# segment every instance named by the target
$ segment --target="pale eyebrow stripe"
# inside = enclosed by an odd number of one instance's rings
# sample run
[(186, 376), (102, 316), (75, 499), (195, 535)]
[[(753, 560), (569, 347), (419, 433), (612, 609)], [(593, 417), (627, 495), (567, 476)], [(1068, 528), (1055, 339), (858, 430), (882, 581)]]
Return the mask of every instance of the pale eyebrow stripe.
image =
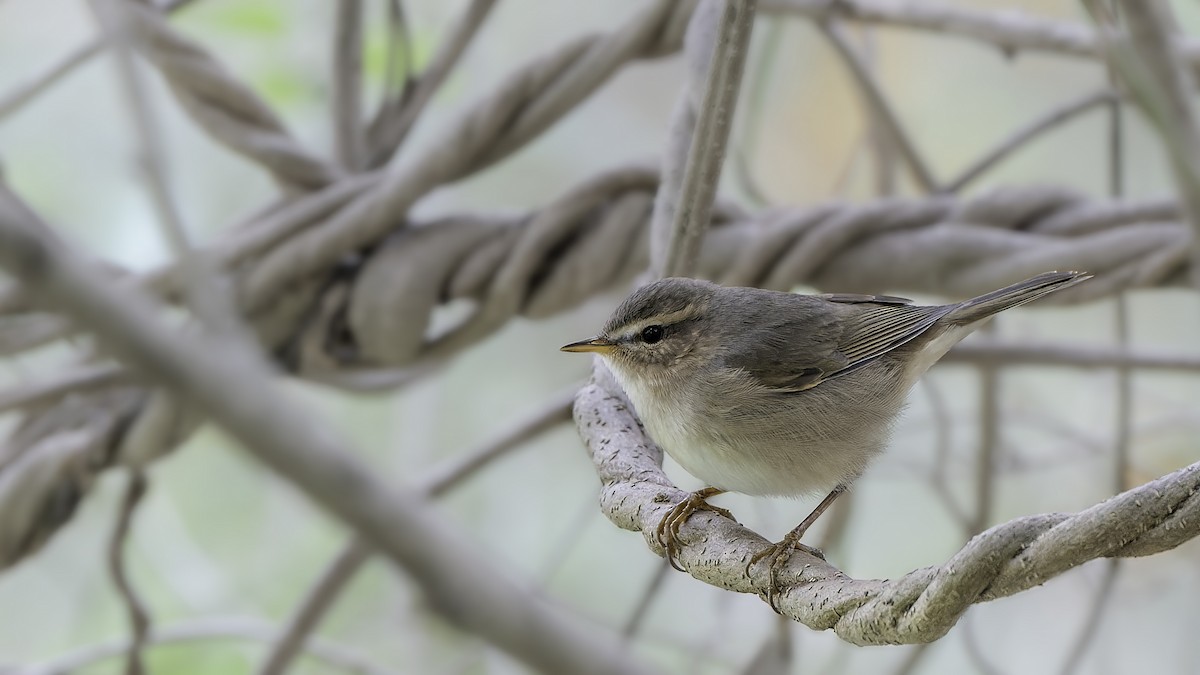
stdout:
[(637, 334), (646, 327), (652, 325), (660, 325), (667, 326), (685, 320), (693, 318), (697, 315), (697, 309), (693, 304), (683, 309), (660, 316), (648, 319), (644, 319), (627, 325), (621, 332), (621, 336), (629, 336)]

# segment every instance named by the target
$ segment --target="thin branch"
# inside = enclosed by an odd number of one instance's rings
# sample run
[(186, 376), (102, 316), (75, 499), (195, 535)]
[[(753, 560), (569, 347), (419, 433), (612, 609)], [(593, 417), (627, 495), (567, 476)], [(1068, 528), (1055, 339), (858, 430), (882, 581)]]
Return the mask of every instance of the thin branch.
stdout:
[[(12, 193), (0, 190), (0, 265), (26, 286), (34, 299), (90, 328), (110, 351), (148, 378), (183, 394), (257, 459), (302, 489), (316, 502), (352, 526), (420, 584), (436, 609), (457, 625), (484, 638), (537, 669), (585, 674), (648, 672), (610, 635), (543, 598), (530, 596), (501, 562), (488, 556), (417, 495), (389, 488), (374, 475), (318, 416), (301, 408), (274, 386), (275, 375), (256, 354), (234, 341), (168, 331), (162, 324), (152, 301), (130, 288), (114, 286), (92, 263), (44, 236), (42, 223), (29, 223), (29, 215)], [(488, 574), (479, 573), (479, 560), (487, 560)]]
[[(975, 508), (967, 522), (967, 538), (975, 537), (989, 526), (993, 518), (995, 482), (997, 478), (997, 468), (1002, 450), (1000, 372), (997, 366), (992, 364), (984, 364), (979, 367), (979, 444), (976, 462), (975, 489)], [(980, 672), (993, 674), (997, 672), (975, 639), (971, 617), (965, 619), (962, 634), (967, 646), (967, 653)], [(997, 320), (993, 319), (981, 331), (994, 338)]]
[[(1116, 386), (1116, 406), (1111, 483), (1112, 494), (1118, 494), (1124, 490), (1127, 478), (1133, 429), (1133, 403), (1132, 372), (1128, 364), (1118, 368)], [(1097, 636), (1121, 570), (1121, 561), (1113, 559), (1105, 561), (1101, 579), (1085, 618), (1085, 623), (1068, 654), (1060, 671), (1061, 675), (1070, 675), (1077, 670), (1089, 648)], [(1108, 142), (1109, 160), (1109, 196), (1116, 198), (1124, 194), (1124, 139), (1120, 101), (1113, 101), (1110, 106)], [(1127, 349), (1130, 344), (1130, 321), (1127, 295), (1121, 294), (1114, 299), (1114, 326), (1117, 349)]]
[(914, 181), (921, 191), (930, 194), (939, 192), (938, 183), (901, 123), (871, 71), (845, 35), (841, 25), (832, 21), (819, 21), (817, 25), (833, 46), (848, 68), (876, 127), (886, 138), (902, 159)]
[(704, 234), (708, 227), (737, 100), (753, 25), (757, 0), (728, 0), (721, 18), (719, 30), (708, 66), (708, 74), (687, 158), (687, 164), (671, 231), (670, 245), (661, 271), (663, 276), (690, 276), (695, 268)]
[(935, 493), (939, 498), (947, 512), (965, 535), (969, 533), (970, 518), (951, 491), (948, 479), (948, 472), (953, 446), (953, 421), (939, 383), (935, 378), (928, 375), (920, 380), (921, 389), (926, 394), (937, 429), (934, 460), (930, 479)]
[(1002, 671), (992, 663), (990, 659), (984, 651), (975, 629), (974, 615), (969, 615), (964, 618), (962, 634), (968, 657), (981, 675), (1003, 675)]
[(353, 171), (363, 166), (366, 142), (362, 111), (363, 0), (337, 0), (336, 13), (333, 32), (331, 105), (336, 157), (343, 166)]
[(958, 192), (990, 170), (1020, 148), (1049, 131), (1097, 107), (1117, 100), (1117, 95), (1111, 90), (1106, 88), (1071, 100), (1057, 106), (1018, 129), (996, 146), (981, 156), (954, 179), (948, 181), (944, 189), (948, 192)]
[[(1038, 52), (1093, 59), (1102, 58), (1103, 50), (1096, 32), (1082, 23), (1046, 19), (1012, 8), (997, 9), (989, 11), (932, 0), (917, 2), (898, 2), (890, 0), (762, 0), (762, 12), (802, 15), (815, 20), (838, 19), (877, 25), (912, 29), (974, 40), (993, 46), (1007, 56), (1022, 52)], [(1180, 45), (1188, 63), (1194, 68), (1200, 65), (1200, 42), (1189, 40)]]
[(665, 582), (672, 569), (668, 560), (664, 558), (657, 563), (653, 574), (640, 595), (637, 603), (622, 627), (621, 634), (625, 639), (632, 639), (637, 635), (651, 606), (665, 586)]
[[(342, 591), (362, 566), (375, 552), (368, 542), (357, 536), (334, 558), (309, 591), (287, 623), (279, 639), (272, 647), (259, 671), (261, 675), (280, 675), (285, 671)], [(429, 471), (418, 483), (422, 492), (432, 497), (442, 496), (499, 458), (569, 419), (576, 386), (557, 395), (537, 410), (487, 441), (479, 447), (448, 460)]]
[(782, 616), (777, 616), (772, 631), (765, 639), (745, 668), (741, 670), (740, 675), (786, 675), (793, 672), (793, 668), (796, 662), (793, 644), (792, 623)]
[(370, 150), (366, 165), (373, 168), (390, 158), (395, 149), (378, 136), (402, 107), (412, 92), (414, 63), (413, 41), (403, 0), (385, 0), (387, 46), (385, 55), (382, 93), (375, 111), (366, 127), (367, 146)]
[(147, 643), (151, 624), (150, 616), (129, 579), (125, 562), (124, 549), (129, 537), (133, 514), (145, 493), (147, 485), (145, 476), (141, 469), (131, 469), (127, 486), (121, 502), (116, 525), (109, 541), (107, 560), (113, 583), (126, 609), (129, 619), (131, 636), (126, 651), (126, 675), (141, 675), (146, 672), (142, 652)]
[[(995, 469), (999, 461), (998, 455), (1001, 444), (1001, 431), (1000, 374), (996, 365), (984, 364), (979, 367), (980, 406), (979, 425), (979, 445), (976, 468), (975, 487), (975, 508), (971, 516), (969, 536), (974, 536), (987, 528), (992, 519), (993, 497), (995, 482)], [(994, 319), (980, 331), (994, 336), (996, 323)]]
[(102, 40), (94, 40), (70, 53), (59, 62), (54, 64), (45, 72), (11, 91), (0, 100), (0, 119), (7, 117), (32, 101), (41, 94), (102, 51), (104, 46)]
[[(430, 64), (417, 80), (410, 94), (392, 104), (385, 100), (371, 126), (370, 136), (372, 145), (375, 149), (368, 164), (372, 167), (378, 167), (387, 163), (417, 121), (429, 102), (448, 76), (474, 38), (495, 4), (495, 0), (472, 0), (439, 48)], [(411, 68), (411, 62), (406, 60), (406, 67)], [(403, 103), (396, 111), (392, 109)]]
[(935, 643), (926, 643), (916, 645), (908, 649), (904, 658), (897, 668), (890, 675), (910, 675), (930, 653), (930, 648)]
[[(15, 112), (101, 52), (105, 45), (103, 39), (97, 38), (73, 51), (61, 60), (49, 68), (44, 73), (21, 85), (0, 99), (0, 120)], [(168, 14), (182, 8), (195, 0), (172, 0), (164, 4), (161, 11)]]
[(1142, 350), (1134, 351), (1130, 348), (1091, 347), (1082, 345), (1025, 342), (1016, 342), (979, 338), (972, 338), (956, 346), (942, 359), (942, 363), (988, 364), (1008, 367), (1031, 366), (1046, 366), (1070, 368), (1131, 368), (1141, 370), (1177, 372), (1191, 372), (1200, 371), (1200, 355), (1168, 354)]
[(350, 580), (374, 552), (368, 543), (359, 538), (355, 538), (335, 556), (306, 595), (301, 603), (285, 625), (278, 638), (274, 640), (258, 672), (262, 675), (282, 675), (301, 652), (306, 649), (311, 634)]
[(184, 283), (185, 295), (192, 310), (213, 329), (231, 335), (239, 335), (244, 331), (227, 293), (215, 282), (216, 274), (205, 258), (194, 250), (189, 239), (181, 210), (171, 188), (166, 155), (161, 133), (161, 126), (148, 98), (143, 80), (134, 62), (132, 40), (133, 28), (130, 4), (119, 0), (92, 0), (91, 4), (114, 50), (119, 74), (128, 102), (140, 148), (143, 172), (152, 201), (159, 216), (159, 223), (173, 252)]
[[(1101, 27), (1101, 34), (1106, 36), (1104, 43), (1110, 64), (1130, 91), (1133, 99), (1159, 133), (1170, 164), (1183, 212), (1192, 227), (1192, 283), (1200, 288), (1200, 130), (1193, 100), (1195, 81), (1178, 47), (1170, 9), (1163, 0), (1121, 0), (1118, 4), (1127, 26), (1127, 36), (1112, 36), (1113, 25), (1106, 21)], [(1107, 13), (1098, 8), (1097, 0), (1083, 0), (1098, 21)]]
[(574, 515), (566, 521), (562, 532), (539, 565), (536, 575), (540, 580), (538, 587), (542, 590), (548, 589), (555, 577), (567, 562), (573, 552), (588, 532), (588, 523), (598, 515), (595, 505), (597, 495), (592, 491), (585, 491), (581, 494), (585, 499), (581, 501)]
[(69, 393), (80, 393), (123, 382), (129, 379), (129, 372), (118, 364), (87, 364), (38, 382), (22, 383), (19, 387), (0, 392), (0, 413), (16, 410), (53, 400)]
[(781, 21), (768, 19), (759, 53), (751, 70), (752, 74), (740, 136), (740, 142), (734, 151), (731, 161), (732, 175), (752, 204), (762, 207), (770, 203), (766, 191), (755, 177), (751, 164), (751, 159), (757, 151), (760, 143), (760, 133), (763, 123), (761, 116), (765, 108), (766, 94), (770, 83), (774, 64), (782, 41), (783, 25)]
[[(146, 646), (155, 646), (203, 641), (228, 640), (265, 643), (274, 641), (278, 635), (278, 628), (263, 621), (243, 618), (208, 618), (180, 622), (153, 630), (147, 637)], [(83, 647), (43, 663), (20, 668), (12, 675), (66, 675), (79, 672), (101, 662), (127, 653), (130, 645), (129, 640), (116, 640)], [(392, 675), (396, 674), (340, 645), (315, 638), (304, 646), (305, 654), (333, 668), (361, 675)]]

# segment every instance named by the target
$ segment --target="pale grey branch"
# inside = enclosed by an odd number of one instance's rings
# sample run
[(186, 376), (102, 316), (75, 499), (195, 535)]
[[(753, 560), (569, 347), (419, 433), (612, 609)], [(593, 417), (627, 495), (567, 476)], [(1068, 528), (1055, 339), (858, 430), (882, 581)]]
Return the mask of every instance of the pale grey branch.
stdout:
[[(278, 635), (278, 628), (264, 621), (244, 618), (208, 618), (184, 621), (151, 630), (146, 639), (147, 646), (153, 646), (192, 642), (225, 640), (264, 643), (275, 640)], [(129, 648), (129, 640), (113, 640), (79, 648), (40, 664), (10, 669), (0, 668), (0, 675), (70, 675), (93, 665), (123, 655)], [(362, 675), (395, 675), (394, 673), (340, 645), (315, 638), (303, 646), (305, 654), (333, 668)]]
[[(756, 0), (707, 0), (707, 4), (696, 12), (685, 45), (692, 68), (686, 88), (681, 97), (685, 105), (695, 106), (686, 118), (696, 117), (684, 165), (683, 180), (677, 197), (667, 197), (677, 204), (671, 223), (670, 239), (665, 259), (656, 271), (662, 276), (692, 276), (704, 236), (708, 228), (737, 102), (756, 9)], [(710, 28), (710, 17), (716, 18), (715, 8), (724, 4), (718, 25)], [(702, 78), (704, 82), (702, 98), (696, 88)], [(705, 78), (698, 77), (697, 70), (706, 71)], [(673, 189), (665, 184), (662, 189)]]
[(359, 462), (334, 432), (317, 417), (295, 405), (273, 384), (274, 375), (250, 352), (203, 335), (172, 333), (162, 326), (155, 307), (144, 295), (113, 285), (95, 266), (43, 235), (11, 193), (0, 193), (0, 265), (26, 286), (35, 299), (69, 315), (95, 332), (108, 349), (147, 377), (181, 393), (239, 442), (251, 455), (300, 488), (315, 501), (354, 528), (420, 583), (435, 609), (457, 625), (484, 638), (532, 666), (550, 672), (625, 674), (646, 672), (612, 636), (523, 587), (494, 559), (487, 575), (478, 575), (474, 562), (480, 554), (478, 544), (469, 541), (415, 494), (387, 487)]
[[(334, 557), (289, 619), (279, 639), (273, 646), (259, 671), (261, 675), (281, 675), (299, 652), (347, 584), (374, 552), (369, 542), (356, 536)], [(575, 387), (568, 392), (558, 395), (532, 414), (490, 439), (477, 449), (466, 452), (433, 468), (418, 483), (422, 491), (432, 497), (443, 495), (495, 460), (570, 418)]]
[[(943, 566), (919, 569), (890, 581), (853, 579), (820, 559), (797, 551), (781, 575), (783, 587), (776, 604), (784, 614), (816, 630), (833, 629), (841, 638), (855, 644), (923, 643), (938, 639), (952, 627), (971, 604), (1019, 593), (1094, 558), (1142, 556), (1168, 550), (1200, 534), (1200, 464), (1196, 464), (1124, 493), (1079, 513), (1026, 516), (994, 527), (975, 538)], [(601, 495), (601, 510), (619, 527), (641, 533), (653, 552), (663, 554), (654, 534), (658, 521), (686, 494), (671, 483), (661, 468), (662, 451), (648, 439), (616, 383), (602, 366), (598, 366), (592, 382), (580, 392), (575, 405), (575, 420), (604, 486)], [(769, 542), (731, 520), (704, 511), (690, 518), (682, 529), (683, 547), (676, 560), (696, 579), (731, 591), (759, 594), (767, 585), (765, 569), (751, 577), (746, 575), (746, 561)]]

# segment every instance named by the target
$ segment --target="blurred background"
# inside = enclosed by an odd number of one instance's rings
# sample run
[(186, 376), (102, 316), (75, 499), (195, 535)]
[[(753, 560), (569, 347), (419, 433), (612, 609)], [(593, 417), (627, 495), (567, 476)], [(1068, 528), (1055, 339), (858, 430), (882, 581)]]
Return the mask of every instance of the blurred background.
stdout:
[[(129, 550), (130, 573), (159, 628), (191, 622), (272, 630), (285, 620), (347, 538), (346, 530), (208, 426), (150, 469), (150, 490), (136, 515)], [(334, 420), (366, 460), (404, 489), (428, 467), (476, 446), (589, 375), (589, 359), (558, 353), (559, 345), (594, 333), (628, 288), (622, 286), (549, 320), (513, 320), (498, 334), (400, 392), (356, 396), (297, 381), (288, 385)], [(609, 524), (597, 508), (598, 479), (572, 425), (564, 422), (479, 474), (437, 503), (462, 528), (555, 599), (616, 630), (627, 624), (662, 563), (637, 536)], [(27, 105), (0, 118), (0, 153), (5, 179), (67, 238), (100, 259), (146, 271), (171, 259), (139, 170), (135, 131), (110, 55), (101, 53)], [(866, 149), (867, 119), (843, 63), (807, 19), (760, 14), (731, 148), (722, 198), (756, 209), (755, 189), (774, 206), (871, 199), (879, 190)], [(916, 390), (890, 450), (854, 488), (843, 517), (823, 519), (812, 536), (842, 519), (844, 528), (825, 550), (831, 562), (856, 578), (889, 578), (944, 561), (966, 542), (964, 530), (930, 482), (942, 470), (957, 508), (971, 513), (979, 442), (980, 373), (973, 366), (943, 365)], [(971, 40), (886, 26), (868, 30), (849, 25), (851, 36), (871, 54), (879, 79), (924, 157), (938, 175), (953, 176), (1015, 129), (1050, 108), (1106, 85), (1108, 75), (1098, 62), (1046, 54), (1006, 53)], [(1112, 494), (1118, 392), (1116, 371), (1021, 367), (999, 373), (1001, 439), (988, 526), (1024, 514), (1080, 510)], [(484, 172), (440, 189), (415, 207), (422, 217), (469, 211), (516, 213), (541, 206), (599, 170), (659, 157), (684, 70), (679, 55), (634, 63), (527, 148)], [(125, 478), (110, 471), (46, 548), (0, 575), (0, 666), (34, 664), (127, 635), (127, 620), (103, 561)], [(332, 151), (330, 56), (334, 3), (309, 0), (197, 0), (171, 18), (173, 26), (200, 42), (274, 107), (303, 145), (324, 156)], [(975, 606), (951, 633), (916, 657), (911, 673), (1059, 673), (1086, 626), (1110, 568), (1098, 560), (1015, 597)], [(1200, 544), (1192, 542), (1165, 554), (1121, 563), (1076, 673), (1200, 672), (1193, 636), (1200, 625)], [(403, 575), (375, 559), (348, 586), (317, 633), (394, 673), (520, 673), (523, 666), (438, 619)], [(409, 145), (422, 146), (517, 66), (583, 33), (616, 29), (643, 4), (635, 1), (503, 0), (415, 127)], [(637, 652), (669, 673), (741, 673), (779, 629), (776, 616), (756, 597), (727, 593), (672, 571), (649, 606), (634, 643)], [(188, 120), (153, 69), (145, 69), (180, 205), (196, 242), (211, 242), (267, 201), (277, 188), (264, 172), (213, 142)], [(1127, 488), (1199, 460), (1195, 373), (1134, 373)], [(1002, 185), (1049, 184), (1108, 194), (1107, 111), (1099, 107), (1021, 149), (970, 187), (967, 195)], [(31, 79), (98, 34), (97, 22), (85, 2), (9, 0), (0, 4), (0, 95)], [(1136, 348), (1192, 354), (1200, 327), (1194, 292), (1158, 288), (1128, 294), (1129, 340)], [(1006, 312), (994, 329), (999, 337), (1107, 346), (1117, 344), (1116, 302)], [(897, 672), (913, 659), (916, 647), (852, 647), (831, 634), (790, 624), (791, 673)], [(198, 674), (253, 672), (266, 650), (263, 639), (200, 639), (149, 649), (150, 672)], [(1130, 197), (1167, 197), (1173, 187), (1157, 138), (1132, 110), (1123, 116), (1125, 192)], [(467, 1), (405, 1), (414, 71), (423, 68)], [(747, 526), (774, 540), (791, 528), (816, 502), (719, 497)], [(368, 106), (382, 90), (386, 44), (383, 2), (366, 2), (364, 73)], [(1023, 10), (1039, 17), (1089, 24), (1074, 0), (939, 0), (962, 8)], [(66, 349), (58, 345), (3, 361), (0, 377), (19, 383), (50, 372)], [(1184, 31), (1196, 35), (1200, 11), (1193, 2), (1172, 3)], [(347, 671), (303, 657), (291, 672), (334, 673)], [(668, 471), (683, 489), (701, 487), (668, 459)], [(80, 672), (123, 672), (115, 657)], [(939, 422), (936, 400), (943, 401), (949, 423)], [(918, 194), (903, 177), (896, 193)]]

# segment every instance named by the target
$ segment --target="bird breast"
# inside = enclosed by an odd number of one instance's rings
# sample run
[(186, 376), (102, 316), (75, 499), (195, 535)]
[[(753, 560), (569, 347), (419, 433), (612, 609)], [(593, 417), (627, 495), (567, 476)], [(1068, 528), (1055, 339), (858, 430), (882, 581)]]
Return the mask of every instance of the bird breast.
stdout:
[[(714, 488), (754, 495), (800, 496), (827, 491), (858, 476), (886, 444), (891, 422), (903, 404), (903, 394), (895, 401), (853, 395), (858, 391), (839, 378), (803, 392), (781, 394), (761, 386), (744, 371), (724, 369), (681, 377), (658, 378), (614, 364), (612, 369), (653, 440), (689, 473)], [(872, 386), (871, 378), (887, 377), (887, 371), (867, 369), (853, 375), (861, 386)]]

